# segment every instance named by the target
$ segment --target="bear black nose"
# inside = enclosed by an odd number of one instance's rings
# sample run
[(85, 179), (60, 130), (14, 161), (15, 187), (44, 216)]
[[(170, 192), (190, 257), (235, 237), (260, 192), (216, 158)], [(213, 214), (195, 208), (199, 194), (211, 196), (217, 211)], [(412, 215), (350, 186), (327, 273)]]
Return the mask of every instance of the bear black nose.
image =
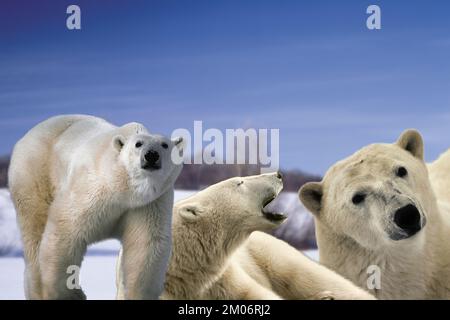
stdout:
[(422, 229), (421, 222), (421, 217), (420, 213), (416, 207), (416, 206), (409, 204), (397, 210), (394, 215), (394, 223), (406, 233), (408, 238), (410, 237)]
[(160, 166), (160, 160), (159, 162), (160, 157), (158, 152), (153, 150), (148, 150), (144, 156), (144, 158), (146, 161), (145, 165), (145, 169), (151, 168), (152, 169), (158, 169), (162, 166)]

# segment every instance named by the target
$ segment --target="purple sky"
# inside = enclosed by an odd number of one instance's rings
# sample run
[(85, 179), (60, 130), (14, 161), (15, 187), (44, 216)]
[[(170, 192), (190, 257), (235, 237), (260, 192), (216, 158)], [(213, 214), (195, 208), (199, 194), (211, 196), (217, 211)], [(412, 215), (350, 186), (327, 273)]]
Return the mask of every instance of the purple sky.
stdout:
[[(382, 30), (370, 32), (365, 26), (367, 1), (102, 1), (36, 1), (2, 0), (0, 7), (0, 154), (8, 154), (17, 140), (33, 125), (53, 115), (65, 113), (87, 113), (97, 115), (118, 124), (134, 121), (142, 122), (154, 132), (169, 134), (176, 128), (193, 129), (193, 120), (203, 120), (205, 128), (280, 128), (280, 160), (282, 168), (296, 168), (321, 175), (333, 163), (369, 143), (394, 141), (402, 130), (411, 127), (420, 129), (425, 138), (427, 159), (432, 159), (450, 146), (450, 25), (448, 1), (407, 1), (377, 1), (382, 10)], [(69, 4), (78, 4), (82, 11), (82, 31), (70, 31), (65, 28), (66, 9)]]

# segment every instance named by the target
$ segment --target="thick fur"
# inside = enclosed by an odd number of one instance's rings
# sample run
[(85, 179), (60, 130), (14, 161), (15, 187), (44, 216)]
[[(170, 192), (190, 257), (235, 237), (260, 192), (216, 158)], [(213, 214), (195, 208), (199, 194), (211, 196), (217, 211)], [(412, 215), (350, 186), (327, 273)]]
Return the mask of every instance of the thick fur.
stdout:
[(446, 206), (450, 205), (450, 149), (444, 153), (436, 160), (430, 164), (428, 166), (430, 182), (435, 192), (436, 197), (442, 206)]
[[(136, 123), (130, 123), (121, 127), (117, 127), (99, 118), (82, 115), (65, 115), (51, 118), (39, 124), (28, 132), (15, 146), (9, 171), (9, 186), (17, 214), (23, 242), (26, 266), (25, 275), (25, 296), (30, 299), (71, 299), (86, 298), (81, 289), (68, 289), (66, 282), (68, 277), (67, 268), (72, 265), (80, 266), (88, 244), (111, 237), (118, 238), (123, 242), (126, 295), (132, 298), (157, 298), (163, 289), (164, 277), (170, 254), (171, 242), (171, 216), (173, 205), (173, 184), (181, 169), (181, 165), (175, 165), (171, 160), (170, 152), (179, 141), (171, 141), (160, 136), (150, 135), (143, 125)], [(151, 146), (157, 148), (161, 155), (162, 168), (155, 171), (141, 169), (142, 152)], [(140, 149), (136, 148), (136, 141), (143, 143)], [(159, 146), (163, 143), (167, 143), (167, 150)]]
[[(260, 231), (267, 231), (279, 225), (281, 221), (268, 220), (262, 213), (262, 207), (282, 190), (282, 181), (276, 173), (264, 175), (230, 179), (212, 186), (183, 201), (176, 203), (174, 207), (173, 238), (174, 247), (166, 279), (165, 288), (162, 298), (167, 299), (374, 299), (371, 295), (337, 274), (314, 262), (286, 243)], [(118, 262), (118, 298), (123, 299), (122, 271)]]
[[(365, 147), (346, 159), (337, 163), (328, 170), (322, 182), (305, 184), (300, 191), (300, 198), (304, 204), (314, 215), (321, 263), (367, 289), (368, 267), (372, 265), (378, 266), (381, 273), (381, 286), (370, 291), (380, 299), (450, 299), (450, 213), (448, 204), (450, 189), (450, 156), (448, 152), (431, 165), (429, 173), (423, 159), (423, 143), (420, 134), (414, 130), (406, 130), (394, 144), (376, 144)], [(409, 204), (416, 206), (420, 214), (420, 223), (422, 227), (417, 233), (409, 237), (395, 240), (390, 235), (400, 232), (393, 221), (393, 214), (399, 208)], [(352, 202), (352, 196), (361, 191), (366, 195), (364, 201), (356, 204)], [(407, 168), (407, 175), (399, 177), (396, 173), (399, 167)]]

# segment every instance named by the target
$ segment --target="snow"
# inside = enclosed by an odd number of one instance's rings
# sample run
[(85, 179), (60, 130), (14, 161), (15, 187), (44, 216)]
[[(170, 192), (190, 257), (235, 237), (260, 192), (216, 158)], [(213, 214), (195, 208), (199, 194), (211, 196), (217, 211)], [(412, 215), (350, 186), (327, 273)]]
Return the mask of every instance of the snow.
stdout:
[[(15, 211), (7, 189), (0, 189), (0, 256), (22, 256), (22, 247), (19, 230), (17, 224)], [(116, 240), (107, 240), (90, 246), (88, 250), (88, 255), (102, 255), (106, 254), (109, 255), (116, 254), (120, 247), (120, 243)], [(177, 190), (175, 193), (175, 201), (176, 201), (186, 198), (195, 193), (195, 191)]]
[(309, 214), (306, 208), (300, 203), (297, 192), (282, 192), (269, 206), (276, 212), (282, 212), (289, 216), (288, 217), (287, 221), (274, 231), (273, 235), (286, 241), (293, 246), (297, 248), (317, 248), (315, 236), (314, 220), (312, 214)]
[(4, 189), (0, 189), (0, 256), (13, 255), (21, 254), (20, 234), (18, 228), (16, 221), (16, 217), (14, 208), (10, 198), (8, 190)]
[[(106, 300), (115, 299), (116, 288), (115, 283), (115, 267), (117, 255), (91, 256), (85, 256), (82, 266), (80, 277), (80, 284), (86, 294), (88, 299), (97, 300)], [(24, 299), (23, 278), (24, 263), (22, 257), (0, 257), (0, 300), (10, 299), (15, 300), (19, 300)], [(318, 256), (317, 250), (307, 250), (304, 253), (311, 258), (317, 260)]]
[[(19, 232), (16, 221), (15, 211), (7, 189), (0, 189), (0, 300), (7, 299), (24, 299), (23, 280), (24, 264), (22, 256), (22, 248)], [(115, 265), (120, 245), (118, 240), (106, 240), (89, 247), (81, 269), (80, 283), (89, 299), (114, 299), (116, 290), (115, 283)], [(278, 236), (288, 237), (310, 236), (307, 226), (311, 223), (311, 219), (299, 202), (296, 193), (282, 193), (273, 205), (279, 211), (287, 212), (289, 216), (289, 225), (284, 225), (274, 233)], [(176, 190), (175, 195), (175, 201), (191, 196), (195, 191)], [(318, 250), (308, 250), (303, 253), (318, 261)], [(288, 242), (295, 243), (296, 239)]]
[[(0, 300), (9, 299), (24, 299), (23, 281), (24, 263), (22, 256), (22, 248), (19, 230), (16, 221), (15, 211), (7, 189), (0, 189)], [(120, 248), (120, 242), (116, 240), (106, 240), (89, 247), (81, 269), (80, 279), (80, 283), (89, 299), (114, 299), (116, 290), (115, 281), (115, 265), (118, 252)], [(175, 194), (175, 201), (183, 199), (195, 193), (195, 191), (191, 191), (177, 190)]]
[[(80, 280), (80, 284), (87, 295), (88, 299), (115, 299), (116, 286), (115, 285), (115, 271), (116, 255), (106, 255), (102, 256), (86, 256), (81, 269)], [(0, 300), (10, 299), (15, 300), (24, 299), (23, 279), (24, 263), (22, 257), (4, 257), (0, 259)]]
[[(7, 189), (0, 189), (0, 300), (9, 299), (24, 299), (23, 281), (24, 263), (22, 256), (22, 248), (19, 230), (16, 221), (15, 211)], [(116, 290), (115, 283), (115, 265), (118, 252), (120, 248), (120, 242), (116, 240), (106, 240), (89, 247), (81, 269), (80, 279), (80, 283), (89, 299), (114, 299)], [(180, 190), (175, 192), (175, 201), (183, 199), (195, 193), (195, 191), (188, 191)]]

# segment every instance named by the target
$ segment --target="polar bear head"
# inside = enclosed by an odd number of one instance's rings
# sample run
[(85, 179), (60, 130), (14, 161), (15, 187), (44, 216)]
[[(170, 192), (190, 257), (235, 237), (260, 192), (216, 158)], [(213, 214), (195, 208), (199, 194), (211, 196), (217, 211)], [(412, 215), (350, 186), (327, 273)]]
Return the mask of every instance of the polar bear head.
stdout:
[(133, 206), (137, 206), (149, 203), (156, 199), (170, 188), (173, 188), (173, 184), (180, 173), (182, 168), (181, 161), (174, 160), (174, 154), (182, 153), (182, 138), (176, 138), (171, 140), (160, 135), (149, 134), (146, 132), (141, 132), (125, 136), (121, 134), (114, 136), (113, 141), (113, 147), (118, 154), (118, 158), (120, 162), (125, 169), (127, 178), (127, 184), (131, 193), (127, 197)]
[(363, 247), (370, 249), (381, 249), (394, 245), (417, 243), (417, 239), (423, 239), (427, 218), (433, 211), (435, 200), (428, 177), (428, 172), (423, 159), (423, 142), (419, 133), (414, 130), (406, 130), (394, 144), (375, 144), (367, 146), (346, 159), (340, 161), (330, 168), (321, 182), (311, 182), (304, 185), (299, 192), (299, 196), (304, 205), (314, 214), (319, 225), (323, 225), (332, 233), (354, 241)]
[(247, 238), (251, 232), (258, 230), (270, 230), (282, 223), (287, 217), (280, 213), (272, 212), (266, 207), (275, 199), (282, 189), (282, 176), (278, 173), (270, 173), (255, 176), (237, 177), (220, 182), (184, 200), (177, 202), (174, 207), (174, 237), (184, 237), (177, 242), (182, 243), (186, 242), (190, 244), (202, 243), (202, 247), (210, 252), (224, 251), (224, 254)]

